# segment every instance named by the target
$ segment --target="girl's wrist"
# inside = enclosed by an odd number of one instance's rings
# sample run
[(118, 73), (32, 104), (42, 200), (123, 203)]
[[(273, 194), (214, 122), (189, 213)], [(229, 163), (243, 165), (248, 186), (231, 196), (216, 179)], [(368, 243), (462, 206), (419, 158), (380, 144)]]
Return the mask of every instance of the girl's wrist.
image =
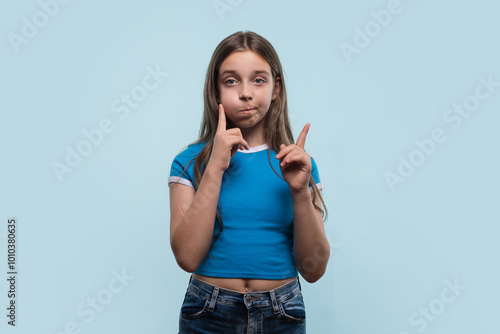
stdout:
[(309, 201), (311, 200), (311, 194), (310, 189), (308, 186), (307, 188), (296, 190), (290, 188), (290, 192), (292, 197), (292, 199), (294, 202)]
[(211, 176), (216, 177), (220, 177), (222, 180), (222, 177), (225, 171), (220, 168), (209, 161), (209, 162), (205, 171), (205, 173), (209, 173)]

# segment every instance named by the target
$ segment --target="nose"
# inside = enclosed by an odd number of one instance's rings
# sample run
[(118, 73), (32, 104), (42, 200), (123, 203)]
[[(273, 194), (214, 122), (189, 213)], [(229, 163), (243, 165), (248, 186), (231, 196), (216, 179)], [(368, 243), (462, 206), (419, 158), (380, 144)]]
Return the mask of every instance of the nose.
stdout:
[(252, 100), (253, 97), (252, 96), (251, 85), (247, 83), (242, 83), (240, 87), (240, 90), (239, 95), (240, 99), (245, 101)]

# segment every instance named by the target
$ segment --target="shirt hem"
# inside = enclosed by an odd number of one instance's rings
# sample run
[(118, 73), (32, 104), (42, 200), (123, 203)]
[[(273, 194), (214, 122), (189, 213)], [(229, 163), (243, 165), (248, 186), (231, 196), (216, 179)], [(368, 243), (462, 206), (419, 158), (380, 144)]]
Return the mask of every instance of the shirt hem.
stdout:
[(194, 187), (191, 181), (188, 180), (177, 176), (170, 176), (168, 179), (168, 183), (175, 183), (177, 182), (191, 187), (194, 188)]
[(298, 275), (298, 271), (291, 273), (272, 275), (264, 275), (253, 273), (222, 273), (218, 272), (196, 271), (193, 273), (197, 274), (210, 277), (227, 278), (239, 278), (262, 279), (266, 279), (277, 280), (290, 278), (294, 277)]
[[(322, 186), (321, 183), (316, 183), (317, 188), (320, 190), (322, 190)], [(309, 185), (309, 189), (311, 193), (313, 192), (313, 188), (310, 186)]]

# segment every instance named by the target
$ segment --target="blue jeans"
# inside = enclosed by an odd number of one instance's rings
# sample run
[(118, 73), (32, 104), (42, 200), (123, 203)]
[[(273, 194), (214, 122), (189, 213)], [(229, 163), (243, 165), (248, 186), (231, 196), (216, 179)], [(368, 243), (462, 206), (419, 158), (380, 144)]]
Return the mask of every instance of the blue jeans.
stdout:
[(305, 308), (301, 292), (301, 288), (298, 276), (291, 281), (275, 289), (263, 292), (253, 292), (243, 293), (218, 287), (195, 278), (191, 276), (179, 316), (179, 334), (186, 334), (221, 334), (225, 333), (232, 334), (269, 334), (273, 333), (300, 334), (306, 333), (306, 319)]

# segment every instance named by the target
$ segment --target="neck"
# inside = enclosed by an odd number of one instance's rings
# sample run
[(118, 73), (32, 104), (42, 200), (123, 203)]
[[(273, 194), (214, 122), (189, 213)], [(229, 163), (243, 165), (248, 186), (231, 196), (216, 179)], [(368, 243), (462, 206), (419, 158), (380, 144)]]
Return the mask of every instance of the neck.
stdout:
[[(243, 137), (250, 147), (254, 147), (262, 145), (266, 143), (266, 142), (263, 129), (250, 129), (240, 128)], [(262, 130), (260, 131), (257, 130)]]
[[(254, 147), (262, 145), (266, 143), (263, 125), (262, 121), (261, 123), (256, 126), (248, 128), (240, 128), (243, 138), (248, 144), (250, 147)], [(234, 124), (230, 124), (231, 127), (235, 127)]]

